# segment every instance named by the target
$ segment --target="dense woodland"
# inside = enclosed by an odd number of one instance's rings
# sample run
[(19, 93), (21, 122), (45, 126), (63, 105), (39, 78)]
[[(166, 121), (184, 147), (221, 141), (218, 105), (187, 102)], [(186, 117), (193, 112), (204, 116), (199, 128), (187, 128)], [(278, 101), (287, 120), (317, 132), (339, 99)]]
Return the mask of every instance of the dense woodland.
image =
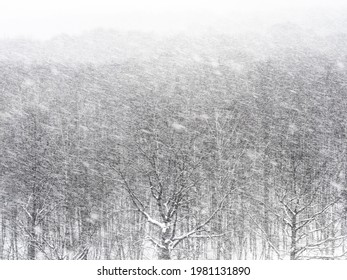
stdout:
[(25, 40), (2, 40), (0, 48), (0, 259), (303, 259), (347, 259), (347, 33), (318, 34), (289, 24), (274, 26), (264, 35), (259, 34), (187, 36), (161, 36), (137, 33), (124, 34), (100, 30), (78, 37), (63, 36), (41, 42)]

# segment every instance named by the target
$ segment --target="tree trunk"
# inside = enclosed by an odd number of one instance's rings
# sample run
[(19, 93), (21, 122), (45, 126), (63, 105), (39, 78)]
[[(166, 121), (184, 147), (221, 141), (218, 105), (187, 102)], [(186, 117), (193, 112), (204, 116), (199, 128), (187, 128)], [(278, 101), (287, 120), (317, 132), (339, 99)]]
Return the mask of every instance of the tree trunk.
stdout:
[(28, 260), (35, 260), (36, 258), (36, 246), (35, 248), (36, 242), (35, 222), (35, 214), (37, 213), (32, 212), (32, 217), (29, 221), (29, 226), (30, 240), (29, 240), (27, 256)]
[(292, 219), (291, 234), (291, 241), (290, 256), (290, 260), (296, 260), (297, 256), (297, 234), (296, 219), (296, 215), (293, 215)]
[(27, 256), (28, 260), (34, 260), (36, 259), (36, 255), (35, 240), (30, 240), (28, 245), (28, 249)]
[(171, 258), (171, 254), (170, 250), (167, 245), (164, 245), (164, 248), (160, 248), (159, 253), (158, 259), (161, 260), (170, 260)]
[[(36, 227), (37, 214), (38, 204), (38, 189), (35, 183), (32, 189), (33, 200), (32, 203), (31, 216), (27, 218), (29, 219), (28, 224), (28, 231), (30, 236), (29, 237), (30, 239), (28, 245), (27, 258), (30, 260), (35, 260), (36, 258), (36, 244), (37, 240), (36, 231), (35, 227)], [(34, 172), (37, 171), (35, 167)]]
[(159, 251), (158, 258), (160, 260), (170, 260), (171, 258), (171, 252), (169, 247), (171, 231), (169, 227), (165, 227), (162, 231), (161, 236), (161, 246)]

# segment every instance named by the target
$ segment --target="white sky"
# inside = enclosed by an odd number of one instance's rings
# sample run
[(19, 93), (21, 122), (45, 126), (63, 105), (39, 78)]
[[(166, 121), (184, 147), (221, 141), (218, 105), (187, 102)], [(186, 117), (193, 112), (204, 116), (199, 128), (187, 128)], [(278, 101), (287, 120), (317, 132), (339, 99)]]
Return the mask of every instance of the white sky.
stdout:
[(251, 16), (266, 12), (287, 11), (293, 9), (305, 10), (320, 7), (335, 7), (346, 6), (346, 0), (53, 0), (0, 0), (0, 38), (21, 36), (45, 39), (61, 33), (76, 34), (96, 28), (112, 28), (126, 30), (162, 31), (189, 28), (190, 22), (207, 24), (231, 13), (245, 14)]

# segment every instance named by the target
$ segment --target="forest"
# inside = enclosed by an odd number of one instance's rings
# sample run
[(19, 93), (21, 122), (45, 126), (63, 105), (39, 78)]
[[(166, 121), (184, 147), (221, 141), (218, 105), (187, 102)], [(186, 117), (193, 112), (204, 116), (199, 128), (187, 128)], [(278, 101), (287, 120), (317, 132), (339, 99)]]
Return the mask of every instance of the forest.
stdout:
[(97, 30), (77, 36), (62, 35), (45, 41), (22, 39), (4, 39), (0, 41), (0, 259), (47, 259), (52, 260), (93, 259), (135, 260), (146, 259), (289, 259), (294, 260), (317, 259), (347, 259), (347, 33), (335, 32), (320, 34), (290, 23), (272, 26), (265, 34), (245, 33), (234, 35), (207, 33), (203, 36), (161, 36), (138, 32), (123, 33), (110, 30)]

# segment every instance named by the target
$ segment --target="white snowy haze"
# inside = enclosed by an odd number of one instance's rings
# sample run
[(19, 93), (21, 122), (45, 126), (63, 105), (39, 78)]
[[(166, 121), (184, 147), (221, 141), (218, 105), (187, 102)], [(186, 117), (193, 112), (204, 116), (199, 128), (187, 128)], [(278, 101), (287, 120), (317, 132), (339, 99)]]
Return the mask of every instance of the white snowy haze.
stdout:
[(298, 23), (304, 23), (311, 27), (321, 24), (326, 25), (336, 24), (334, 19), (345, 15), (344, 10), (346, 3), (342, 0), (233, 0), (98, 0), (63, 0), (59, 1), (35, 0), (30, 1), (22, 0), (1, 0), (0, 5), (0, 37), (5, 38), (22, 37), (26, 38), (47, 39), (62, 33), (74, 35), (97, 28), (114, 29), (120, 31), (127, 31), (132, 30), (165, 33), (180, 32), (197, 33), (208, 30), (217, 30), (221, 32), (238, 32), (251, 28), (258, 30), (270, 24), (288, 20)]
[[(0, 60), (17, 60), (25, 62), (40, 60), (48, 61), (83, 62), (98, 63), (124, 61), (130, 58), (139, 59), (149, 59), (158, 57), (165, 53), (198, 60), (205, 56), (211, 56), (220, 48), (224, 48), (220, 41), (223, 36), (236, 40), (235, 45), (253, 55), (256, 51), (258, 58), (265, 58), (284, 47), (289, 48), (298, 46), (319, 49), (324, 52), (337, 51), (341, 44), (326, 38), (330, 36), (340, 36), (344, 33), (347, 20), (346, 5), (343, 1), (335, 0), (329, 1), (297, 0), (293, 1), (275, 0), (260, 1), (256, 0), (215, 0), (187, 0), (146, 0), (123, 0), (51, 1), (37, 0), (31, 1), (17, 0), (9, 1), (5, 0), (0, 3)], [(240, 65), (233, 65), (240, 70)]]

